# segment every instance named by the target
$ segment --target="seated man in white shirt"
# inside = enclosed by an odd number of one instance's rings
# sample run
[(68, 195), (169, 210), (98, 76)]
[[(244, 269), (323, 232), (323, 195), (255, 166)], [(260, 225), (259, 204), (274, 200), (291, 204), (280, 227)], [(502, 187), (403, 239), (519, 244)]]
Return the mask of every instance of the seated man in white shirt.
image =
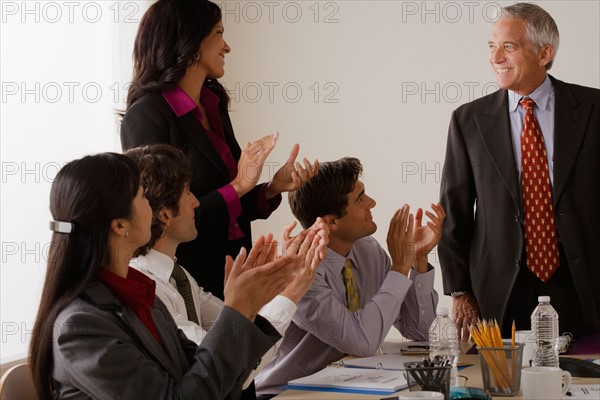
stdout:
[[(157, 295), (165, 304), (178, 326), (189, 339), (199, 343), (211, 328), (223, 307), (223, 302), (218, 298), (204, 291), (186, 270), (177, 264), (175, 256), (178, 244), (196, 239), (195, 209), (201, 205), (188, 187), (192, 177), (189, 162), (183, 152), (169, 145), (157, 144), (128, 150), (125, 154), (137, 162), (141, 172), (141, 185), (153, 211), (150, 242), (138, 250), (136, 258), (132, 259), (130, 265), (142, 272), (155, 281)], [(328, 227), (320, 221), (311, 228), (290, 239), (290, 233), (296, 224), (290, 224), (284, 231), (286, 242), (286, 256), (304, 263), (285, 290), (262, 309), (260, 315), (268, 320), (282, 336), (287, 328), (296, 309), (296, 304), (312, 284), (315, 275), (314, 271), (325, 255), (328, 237)], [(261, 265), (275, 257), (277, 243), (269, 236), (257, 238), (253, 249), (262, 248), (256, 260), (245, 260), (251, 264)], [(254, 387), (250, 386), (255, 375), (275, 354), (278, 343), (263, 356), (261, 362), (245, 382), (242, 398), (255, 398)], [(205, 268), (216, 268), (223, 267), (210, 265)]]
[(372, 236), (377, 228), (370, 211), (375, 205), (375, 201), (367, 195), (359, 178), (362, 172), (362, 165), (357, 158), (344, 158), (337, 161), (321, 164), (319, 173), (300, 189), (289, 194), (289, 202), (292, 212), (305, 228), (321, 216), (330, 229), (328, 254), (320, 266), (314, 283), (298, 305), (297, 310), (275, 357), (257, 376), (255, 382), (259, 398), (268, 398), (282, 390), (281, 386), (294, 379), (312, 374), (347, 355), (364, 357), (374, 355), (382, 343), (392, 325), (405, 337), (416, 340), (427, 340), (429, 328), (434, 319), (438, 296), (433, 287), (434, 269), (428, 262), (428, 254), (439, 241), (445, 212), (439, 204), (432, 204), (433, 212), (425, 211), (430, 220), (422, 227), (423, 210), (419, 209), (414, 217), (410, 212), (409, 205), (405, 205), (396, 212), (391, 220), (386, 243), (392, 260)]

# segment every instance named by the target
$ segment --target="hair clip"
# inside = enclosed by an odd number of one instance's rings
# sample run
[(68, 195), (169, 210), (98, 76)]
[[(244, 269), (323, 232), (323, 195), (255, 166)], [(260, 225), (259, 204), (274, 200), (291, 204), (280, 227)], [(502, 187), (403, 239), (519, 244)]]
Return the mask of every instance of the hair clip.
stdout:
[(72, 232), (73, 230), (73, 223), (69, 222), (57, 221), (50, 221), (49, 224), (49, 229), (53, 231), (59, 233), (63, 233), (67, 234)]

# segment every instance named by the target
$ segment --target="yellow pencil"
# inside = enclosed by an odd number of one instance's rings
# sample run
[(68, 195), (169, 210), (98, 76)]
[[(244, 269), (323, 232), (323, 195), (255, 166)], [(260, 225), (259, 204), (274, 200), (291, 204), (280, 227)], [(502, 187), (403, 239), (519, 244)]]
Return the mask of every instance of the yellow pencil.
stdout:
[(514, 382), (514, 375), (516, 367), (515, 351), (516, 339), (516, 328), (515, 321), (514, 318), (512, 324), (511, 337), (512, 351), (511, 355), (512, 361), (512, 365), (510, 373), (510, 376), (511, 382)]
[(516, 327), (515, 322), (513, 319), (512, 326), (512, 347), (514, 350), (516, 343)]

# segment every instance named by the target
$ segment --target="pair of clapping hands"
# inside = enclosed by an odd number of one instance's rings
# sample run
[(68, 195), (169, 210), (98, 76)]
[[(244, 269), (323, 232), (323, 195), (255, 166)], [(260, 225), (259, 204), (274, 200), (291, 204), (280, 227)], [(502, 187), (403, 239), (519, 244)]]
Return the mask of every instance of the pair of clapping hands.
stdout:
[[(267, 135), (252, 143), (248, 143), (242, 152), (238, 164), (238, 173), (231, 183), (232, 186), (240, 197), (252, 190), (257, 184), (262, 172), (266, 159), (274, 148), (280, 133), (276, 133)], [(294, 144), (287, 161), (276, 171), (268, 185), (265, 193), (267, 198), (270, 199), (281, 193), (295, 190), (301, 187), (309, 180), (318, 173), (319, 166), (318, 159), (311, 164), (307, 158), (303, 158), (302, 164), (296, 161), (299, 151), (299, 144)]]
[[(443, 222), (446, 216), (445, 212), (442, 206), (439, 204), (431, 204), (431, 211), (428, 210), (424, 212), (420, 207), (414, 216), (410, 211), (410, 207), (406, 204), (396, 211), (390, 222), (387, 238), (387, 244), (392, 262), (391, 269), (407, 276), (411, 268), (420, 273), (428, 271), (428, 254), (437, 244), (441, 237), (441, 233)], [(430, 220), (424, 226), (422, 222), (424, 213)]]
[(326, 251), (329, 240), (329, 229), (327, 224), (319, 217), (312, 226), (295, 236), (290, 235), (296, 225), (295, 221), (284, 228), (282, 235), (283, 247), (278, 255), (279, 243), (273, 239), (273, 235), (259, 236), (249, 253), (243, 247), (235, 260), (231, 256), (226, 257), (224, 299), (225, 305), (234, 309), (248, 319), (253, 321), (260, 309), (277, 295), (281, 294), (296, 303), (302, 298), (314, 281), (316, 269), (326, 255)]

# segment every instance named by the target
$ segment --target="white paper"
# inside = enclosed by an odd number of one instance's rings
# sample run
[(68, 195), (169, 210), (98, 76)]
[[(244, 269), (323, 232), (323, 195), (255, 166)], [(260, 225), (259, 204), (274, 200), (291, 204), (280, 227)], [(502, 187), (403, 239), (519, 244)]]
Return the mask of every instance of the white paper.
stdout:
[(316, 388), (354, 390), (359, 391), (388, 392), (393, 393), (408, 386), (403, 373), (396, 371), (353, 368), (326, 367), (326, 368), (312, 375), (288, 382), (289, 389)]
[(569, 391), (572, 394), (569, 396), (565, 396), (563, 400), (583, 400), (585, 399), (596, 400), (600, 399), (600, 384), (571, 384)]

